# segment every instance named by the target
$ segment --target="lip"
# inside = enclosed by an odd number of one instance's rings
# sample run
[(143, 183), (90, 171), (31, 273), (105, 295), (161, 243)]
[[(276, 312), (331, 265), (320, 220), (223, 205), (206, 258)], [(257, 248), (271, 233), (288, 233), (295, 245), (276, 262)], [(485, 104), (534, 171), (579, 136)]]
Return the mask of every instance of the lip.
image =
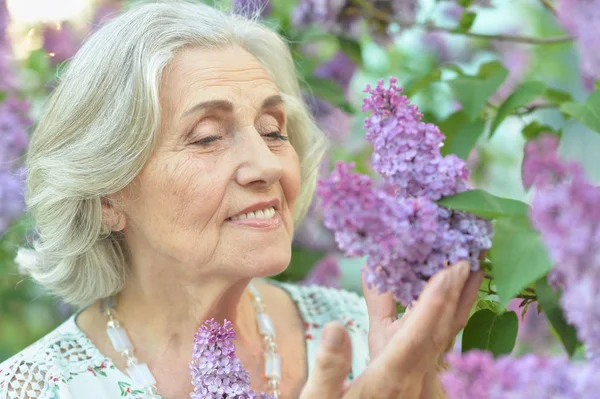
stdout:
[(275, 211), (278, 211), (280, 202), (279, 199), (271, 199), (273, 200), (259, 202), (252, 205), (229, 217), (228, 219), (229, 221), (231, 217), (237, 216), (251, 212), (254, 212), (258, 210), (266, 209), (271, 207), (275, 208)]

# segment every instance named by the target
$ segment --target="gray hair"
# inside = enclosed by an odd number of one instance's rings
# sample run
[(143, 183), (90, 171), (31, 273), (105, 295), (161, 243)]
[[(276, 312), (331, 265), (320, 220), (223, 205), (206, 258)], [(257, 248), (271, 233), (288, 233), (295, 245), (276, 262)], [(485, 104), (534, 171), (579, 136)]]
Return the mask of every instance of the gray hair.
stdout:
[(285, 102), (290, 140), (301, 161), (301, 187), (294, 211), (296, 225), (305, 215), (314, 194), (318, 165), (325, 149), (325, 137), (311, 116), (302, 96), (290, 51), (285, 42), (278, 34), (257, 21), (257, 17), (246, 17), (201, 4), (182, 1), (164, 1), (137, 5), (111, 20), (88, 38), (66, 68), (58, 86), (49, 98), (42, 116), (32, 136), (27, 158), (26, 199), (28, 210), (35, 220), (36, 237), (29, 248), (21, 248), (15, 258), (21, 272), (28, 274), (51, 292), (71, 304), (85, 306), (99, 299), (119, 292), (124, 286), (127, 273), (126, 251), (122, 234), (113, 232), (102, 221), (102, 201), (105, 196), (118, 192), (128, 185), (142, 169), (153, 150), (160, 126), (159, 87), (162, 74), (178, 50), (190, 46), (215, 49), (238, 45), (254, 55), (272, 77)]

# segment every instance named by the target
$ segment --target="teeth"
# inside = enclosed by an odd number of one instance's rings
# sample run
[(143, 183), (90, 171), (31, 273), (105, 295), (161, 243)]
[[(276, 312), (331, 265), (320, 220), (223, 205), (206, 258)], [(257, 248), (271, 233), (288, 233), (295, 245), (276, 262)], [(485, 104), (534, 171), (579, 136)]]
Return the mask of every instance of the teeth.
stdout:
[(231, 217), (230, 220), (235, 221), (235, 220), (254, 219), (268, 219), (272, 218), (275, 214), (275, 209), (272, 207), (266, 209), (253, 212), (249, 212), (249, 213)]

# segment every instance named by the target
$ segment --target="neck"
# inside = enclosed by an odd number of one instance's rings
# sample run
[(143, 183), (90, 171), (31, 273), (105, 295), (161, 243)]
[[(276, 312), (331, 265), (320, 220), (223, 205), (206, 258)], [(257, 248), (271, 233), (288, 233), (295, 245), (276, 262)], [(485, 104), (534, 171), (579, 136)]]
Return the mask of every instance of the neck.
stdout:
[(236, 345), (245, 346), (246, 343), (256, 342), (258, 336), (252, 301), (247, 288), (252, 279), (229, 279), (217, 276), (207, 276), (190, 281), (165, 281), (165, 279), (152, 280), (148, 277), (133, 275), (128, 281), (127, 287), (118, 295), (116, 308), (117, 316), (127, 330), (133, 342), (139, 357), (151, 361), (151, 358), (186, 358), (191, 356), (194, 334), (205, 321), (213, 318), (220, 323), (225, 319), (231, 321), (236, 332), (237, 338)]

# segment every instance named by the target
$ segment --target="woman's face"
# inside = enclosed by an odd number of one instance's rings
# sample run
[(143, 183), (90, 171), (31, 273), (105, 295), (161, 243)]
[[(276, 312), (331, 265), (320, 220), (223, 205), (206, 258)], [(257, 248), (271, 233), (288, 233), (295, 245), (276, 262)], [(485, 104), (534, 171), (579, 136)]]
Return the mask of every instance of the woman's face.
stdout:
[(127, 189), (128, 200), (124, 209), (126, 217), (124, 232), (127, 243), (133, 254), (133, 262), (151, 262), (179, 268), (184, 277), (211, 272), (243, 277), (253, 277), (277, 274), (287, 267), (290, 259), (293, 230), (292, 210), (300, 187), (300, 170), (298, 156), (288, 140), (286, 126), (286, 112), (277, 88), (267, 72), (253, 56), (238, 46), (220, 50), (187, 49), (177, 54), (162, 79), (160, 97), (162, 123), (157, 147), (142, 171)]

